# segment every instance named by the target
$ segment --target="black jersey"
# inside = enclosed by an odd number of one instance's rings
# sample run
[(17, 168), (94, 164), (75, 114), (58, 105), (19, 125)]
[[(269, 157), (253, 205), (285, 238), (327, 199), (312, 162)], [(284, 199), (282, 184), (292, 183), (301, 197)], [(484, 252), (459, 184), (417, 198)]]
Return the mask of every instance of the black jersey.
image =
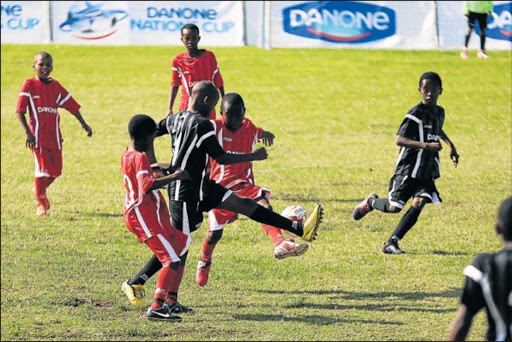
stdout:
[(170, 183), (168, 187), (169, 196), (169, 200), (192, 202), (200, 202), (203, 198), (203, 191), (204, 183), (208, 176), (206, 170), (210, 156), (214, 158), (225, 153), (216, 138), (212, 123), (197, 112), (182, 111), (176, 114), (170, 115), (167, 118), (160, 121), (157, 128), (157, 137), (166, 134), (170, 134), (172, 149), (172, 155), (171, 166), (187, 171), (191, 175), (191, 180), (180, 180)]
[[(420, 103), (408, 111), (397, 133), (397, 135), (413, 140), (424, 142), (440, 142), (441, 138), (441, 133), (445, 115), (444, 109), (437, 105), (435, 112), (430, 111), (427, 106), (422, 103)], [(439, 168), (440, 162), (438, 152), (424, 150), (411, 148), (401, 147), (400, 149), (395, 171), (396, 175), (406, 175), (412, 178), (427, 179), (434, 179), (440, 176)]]
[(475, 257), (471, 265), (465, 268), (464, 273), (466, 276), (463, 292), (461, 298), (461, 303), (465, 305), (469, 312), (475, 313), (484, 307), (486, 308), (488, 323), (488, 330), (486, 334), (487, 341), (512, 341), (512, 249), (504, 249), (499, 252), (492, 254), (480, 254)]

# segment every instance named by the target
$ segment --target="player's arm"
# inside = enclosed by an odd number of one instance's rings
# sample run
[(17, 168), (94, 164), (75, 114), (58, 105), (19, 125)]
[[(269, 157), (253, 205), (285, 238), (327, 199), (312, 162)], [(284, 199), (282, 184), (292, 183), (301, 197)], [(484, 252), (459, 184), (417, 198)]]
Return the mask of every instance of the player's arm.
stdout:
[(221, 99), (224, 97), (225, 93), (224, 87), (223, 85), (219, 87), (219, 90), (221, 95)]
[(460, 157), (453, 143), (449, 138), (444, 131), (445, 130), (441, 130), (441, 139), (447, 143), (450, 148), (450, 157), (453, 163), (454, 167), (457, 167), (459, 158)]
[(155, 179), (152, 185), (150, 186), (146, 192), (147, 193), (151, 192), (153, 190), (159, 189), (173, 181), (191, 179), (189, 174), (185, 171), (180, 169), (176, 169), (172, 174), (166, 176), (160, 177)]
[(30, 148), (31, 149), (35, 148), (35, 138), (30, 129), (26, 120), (25, 114), (27, 114), (25, 112), (21, 113), (22, 112), (16, 112), (16, 114), (25, 132), (26, 136), (26, 147)]
[(87, 132), (87, 136), (90, 137), (92, 136), (93, 132), (90, 126), (86, 123), (81, 114), (79, 110), (74, 114), (74, 115), (80, 123), (81, 124), (83, 129)]
[(173, 113), (173, 108), (172, 110), (178, 92), (179, 86), (173, 86), (170, 91), (169, 102), (167, 113), (168, 115), (172, 115)]
[(275, 139), (275, 135), (272, 132), (263, 130), (263, 131), (262, 135), (260, 139), (265, 146), (272, 146), (273, 144), (273, 140)]
[(442, 145), (438, 142), (423, 142), (412, 139), (407, 138), (403, 136), (398, 135), (397, 137), (396, 144), (401, 147), (411, 148), (416, 149), (421, 149), (433, 151), (438, 151), (442, 149)]
[(452, 325), (448, 334), (448, 341), (465, 341), (473, 320), (475, 313), (470, 312), (465, 304), (461, 304), (458, 310), (454, 321)]

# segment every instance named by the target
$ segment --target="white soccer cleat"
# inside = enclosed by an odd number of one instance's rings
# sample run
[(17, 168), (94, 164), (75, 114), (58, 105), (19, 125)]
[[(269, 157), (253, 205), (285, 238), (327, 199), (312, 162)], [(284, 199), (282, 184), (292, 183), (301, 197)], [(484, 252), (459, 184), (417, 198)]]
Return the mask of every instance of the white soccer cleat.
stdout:
[(274, 251), (274, 257), (277, 259), (282, 259), (294, 256), (299, 256), (305, 253), (309, 248), (308, 244), (302, 243), (297, 243), (291, 239), (286, 239), (280, 245), (275, 246)]

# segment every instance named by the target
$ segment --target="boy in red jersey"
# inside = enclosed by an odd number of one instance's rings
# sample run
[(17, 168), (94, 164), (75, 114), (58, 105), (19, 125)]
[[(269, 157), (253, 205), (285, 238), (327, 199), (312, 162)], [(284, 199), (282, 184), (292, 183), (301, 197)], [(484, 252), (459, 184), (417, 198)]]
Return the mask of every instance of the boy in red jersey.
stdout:
[[(220, 145), (226, 152), (236, 154), (244, 154), (252, 152), (254, 147), (259, 140), (265, 145), (272, 146), (275, 137), (273, 133), (264, 130), (254, 125), (251, 120), (245, 117), (246, 109), (242, 97), (236, 93), (229, 93), (224, 96), (221, 106), (221, 119), (211, 121), (215, 130), (215, 134)], [(253, 199), (259, 204), (272, 210), (269, 201), (271, 193), (269, 189), (260, 187), (255, 184), (252, 162), (248, 162), (228, 165), (223, 165), (210, 158), (211, 170), (210, 178), (216, 182), (240, 196)], [(205, 236), (203, 242), (201, 259), (198, 263), (196, 275), (196, 281), (199, 286), (203, 286), (207, 283), (214, 248), (222, 236), (224, 226), (237, 220), (238, 213), (224, 209), (212, 209), (208, 214), (208, 231)], [(263, 223), (262, 228), (274, 243), (274, 258), (281, 259), (293, 256), (299, 256), (305, 253), (309, 246), (304, 243), (297, 243), (292, 240), (284, 238), (280, 229)]]
[[(172, 63), (172, 72), (171, 89), (168, 110), (168, 114), (173, 114), (173, 107), (177, 94), (179, 86), (182, 86), (180, 106), (179, 111), (187, 109), (193, 86), (200, 81), (211, 81), (219, 90), (223, 98), (224, 94), (223, 79), (222, 78), (214, 53), (204, 49), (198, 49), (198, 44), (200, 40), (199, 29), (195, 24), (185, 24), (181, 30), (181, 39), (187, 51), (180, 54), (174, 57)], [(216, 115), (215, 110), (212, 110), (209, 118), (214, 120)]]
[[(61, 176), (62, 168), (62, 135), (60, 129), (60, 119), (58, 108), (64, 108), (74, 115), (87, 133), (88, 138), (92, 136), (92, 130), (80, 114), (80, 106), (64, 87), (56, 80), (48, 76), (53, 70), (53, 60), (51, 55), (44, 50), (34, 55), (33, 66), (36, 76), (24, 81), (21, 88), (16, 109), (17, 116), (26, 134), (26, 146), (33, 151), (35, 166), (35, 184), (34, 191), (37, 201), (36, 215), (40, 216), (45, 215), (50, 208), (50, 204), (45, 191), (55, 179)], [(24, 118), (28, 108), (29, 114), (29, 122)]]
[(139, 114), (131, 118), (128, 126), (131, 139), (130, 145), (124, 152), (121, 159), (121, 165), (126, 195), (123, 208), (125, 225), (139, 240), (147, 245), (162, 264), (156, 283), (156, 289), (153, 302), (146, 313), (149, 320), (176, 321), (181, 320), (181, 318), (169, 312), (166, 305), (175, 305), (176, 298), (169, 294), (170, 290), (176, 283), (181, 281), (176, 272), (180, 262), (180, 256), (187, 252), (190, 241), (189, 237), (171, 226), (167, 204), (159, 189), (170, 182), (189, 178), (188, 173), (178, 170), (169, 175), (157, 179), (153, 178), (153, 171), (148, 159), (144, 153), (153, 143), (156, 130), (156, 123), (150, 116)]

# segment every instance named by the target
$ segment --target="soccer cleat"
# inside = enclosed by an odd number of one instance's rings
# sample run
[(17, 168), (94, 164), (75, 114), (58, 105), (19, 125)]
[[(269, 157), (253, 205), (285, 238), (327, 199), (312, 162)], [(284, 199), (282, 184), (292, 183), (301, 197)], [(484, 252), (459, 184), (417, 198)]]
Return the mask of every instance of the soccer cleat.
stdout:
[(122, 290), (128, 298), (131, 304), (137, 306), (146, 306), (146, 303), (143, 298), (145, 297), (145, 291), (143, 285), (136, 284), (130, 285), (129, 286), (128, 281), (127, 281), (122, 284)]
[(168, 312), (165, 307), (163, 307), (159, 309), (154, 309), (150, 306), (148, 309), (147, 313), (147, 317), (149, 320), (158, 321), (173, 321), (171, 322), (181, 321), (182, 319), (181, 317)]
[(46, 207), (42, 204), (39, 204), (36, 209), (36, 215), (39, 216), (45, 216), (47, 213)]
[(373, 210), (374, 209), (370, 207), (368, 203), (369, 199), (372, 198), (377, 199), (378, 195), (374, 193), (372, 193), (366, 197), (355, 209), (353, 213), (353, 217), (355, 220), (359, 220), (365, 216), (365, 215)]
[(388, 241), (385, 241), (382, 248), (382, 252), (386, 254), (402, 254), (406, 252), (402, 250), (399, 247), (397, 242), (392, 243)]
[(467, 49), (463, 49), (460, 53), (460, 57), (463, 59), (467, 59), (469, 57), (469, 53)]
[(477, 57), (479, 58), (486, 59), (490, 57), (486, 54), (486, 52), (480, 50), (477, 54)]
[(323, 217), (323, 208), (319, 203), (314, 209), (312, 213), (307, 220), (303, 225), (303, 234), (301, 237), (303, 240), (311, 242), (311, 241), (315, 240), (319, 226), (322, 221)]
[(164, 303), (164, 307), (168, 312), (172, 314), (181, 313), (189, 313), (193, 311), (193, 309), (182, 305), (178, 302), (177, 301), (174, 305), (170, 305), (166, 303)]
[(196, 283), (200, 286), (204, 286), (207, 284), (211, 265), (211, 261), (209, 262), (205, 262), (201, 260), (198, 262), (196, 274)]
[(274, 248), (274, 257), (277, 259), (282, 259), (293, 256), (299, 256), (303, 254), (308, 250), (309, 246), (304, 243), (297, 243), (292, 239), (286, 239), (281, 243)]

